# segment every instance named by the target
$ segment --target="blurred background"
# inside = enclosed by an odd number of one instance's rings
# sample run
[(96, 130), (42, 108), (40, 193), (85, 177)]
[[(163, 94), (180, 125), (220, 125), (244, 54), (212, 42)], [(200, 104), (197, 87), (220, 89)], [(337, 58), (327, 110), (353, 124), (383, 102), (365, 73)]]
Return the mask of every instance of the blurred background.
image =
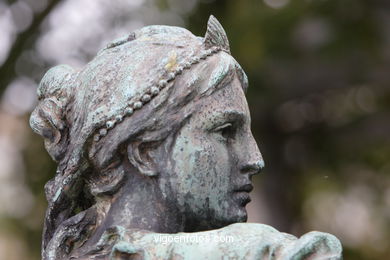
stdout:
[(197, 35), (204, 36), (208, 16), (213, 13), (224, 26), (230, 41), (232, 53), (248, 74), (250, 87), (247, 95), (253, 121), (252, 128), (266, 162), (266, 168), (261, 176), (255, 178), (256, 185), (249, 209), (250, 221), (269, 224), (282, 231), (299, 236), (311, 230), (325, 231), (336, 235), (343, 242), (345, 259), (387, 260), (390, 256), (390, 2), (385, 0), (178, 0), (1, 0), (0, 6), (0, 259), (40, 259), (40, 249), (42, 226), (46, 204), (43, 186), (54, 175), (55, 166), (44, 149), (42, 139), (30, 131), (28, 118), (36, 102), (36, 87), (44, 73), (52, 66), (63, 63), (80, 68), (110, 41), (145, 25), (164, 24), (186, 27)]

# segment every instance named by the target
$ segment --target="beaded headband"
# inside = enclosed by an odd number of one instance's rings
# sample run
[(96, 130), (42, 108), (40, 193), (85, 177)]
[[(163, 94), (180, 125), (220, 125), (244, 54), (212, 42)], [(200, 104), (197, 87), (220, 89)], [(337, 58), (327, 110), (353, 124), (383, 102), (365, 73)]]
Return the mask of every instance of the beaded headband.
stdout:
[[(221, 25), (215, 17), (211, 15), (208, 22), (208, 27), (203, 44), (206, 48), (200, 54), (194, 55), (187, 60), (177, 66), (176, 69), (170, 72), (165, 71), (158, 82), (152, 83), (140, 97), (132, 100), (128, 104), (123, 110), (121, 114), (117, 115), (105, 122), (105, 126), (99, 129), (97, 134), (95, 134), (93, 139), (96, 143), (103, 137), (107, 135), (108, 131), (113, 128), (118, 124), (122, 122), (124, 118), (132, 115), (135, 111), (140, 109), (149, 102), (163, 90), (169, 83), (173, 82), (178, 75), (182, 74), (184, 70), (190, 69), (192, 65), (198, 64), (201, 60), (205, 60), (210, 56), (219, 52), (224, 51), (230, 54), (229, 45), (226, 34)], [(135, 39), (134, 33), (129, 35), (126, 40), (124, 40), (117, 43), (110, 44), (107, 48), (112, 48)]]

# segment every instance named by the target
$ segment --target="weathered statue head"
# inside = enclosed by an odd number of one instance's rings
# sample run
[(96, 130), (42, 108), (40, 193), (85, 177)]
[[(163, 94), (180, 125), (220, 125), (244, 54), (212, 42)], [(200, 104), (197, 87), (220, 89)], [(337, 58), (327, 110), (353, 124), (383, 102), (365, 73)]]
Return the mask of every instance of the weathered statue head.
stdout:
[(163, 26), (151, 26), (143, 28), (122, 39), (117, 40), (98, 53), (96, 57), (80, 71), (76, 71), (68, 66), (60, 65), (49, 70), (41, 81), (38, 91), (39, 103), (31, 117), (30, 123), (35, 132), (43, 136), (47, 151), (58, 164), (56, 175), (45, 187), (49, 204), (46, 216), (43, 247), (43, 254), (61, 256), (85, 243), (94, 243), (107, 228), (116, 225), (131, 228), (170, 233), (207, 230), (245, 221), (247, 217), (245, 206), (250, 200), (248, 194), (252, 188), (250, 177), (261, 170), (264, 164), (260, 153), (250, 130), (250, 116), (244, 93), (247, 87), (247, 79), (242, 69), (230, 54), (228, 40), (222, 27), (215, 18), (211, 16), (205, 38), (197, 37), (182, 28)]

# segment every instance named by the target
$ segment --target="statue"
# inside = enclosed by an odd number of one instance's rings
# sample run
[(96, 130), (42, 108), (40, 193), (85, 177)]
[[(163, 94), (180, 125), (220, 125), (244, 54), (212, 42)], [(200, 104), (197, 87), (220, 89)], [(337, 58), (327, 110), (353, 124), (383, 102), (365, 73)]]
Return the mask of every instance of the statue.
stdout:
[(311, 232), (299, 238), (280, 232), (266, 225), (241, 223), (247, 220), (245, 206), (250, 200), (249, 193), (252, 189), (251, 178), (264, 167), (264, 162), (250, 129), (250, 115), (244, 94), (248, 84), (246, 74), (230, 54), (229, 45), (225, 32), (219, 22), (211, 15), (205, 37), (196, 37), (184, 28), (165, 26), (148, 26), (110, 44), (79, 72), (60, 64), (46, 73), (38, 88), (39, 102), (30, 119), (31, 128), (43, 137), (47, 151), (58, 164), (56, 176), (46, 184), (45, 189), (48, 201), (42, 245), (42, 258), (46, 260), (59, 259), (205, 259), (328, 259), (341, 259), (341, 244), (333, 235), (317, 232)]

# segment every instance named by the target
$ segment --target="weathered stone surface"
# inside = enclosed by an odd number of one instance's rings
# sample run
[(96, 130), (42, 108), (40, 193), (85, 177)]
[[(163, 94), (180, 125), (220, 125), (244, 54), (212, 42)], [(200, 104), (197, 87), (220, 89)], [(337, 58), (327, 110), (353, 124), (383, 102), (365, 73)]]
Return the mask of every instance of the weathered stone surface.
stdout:
[(196, 37), (184, 28), (164, 26), (148, 26), (110, 44), (79, 72), (63, 64), (49, 70), (41, 81), (38, 91), (39, 104), (31, 116), (31, 128), (43, 137), (47, 151), (58, 164), (56, 175), (45, 187), (48, 203), (42, 247), (43, 259), (239, 259), (341, 259), (341, 245), (335, 237), (326, 233), (311, 232), (298, 239), (262, 224), (233, 224), (247, 220), (246, 204), (250, 201), (249, 193), (252, 189), (251, 178), (264, 167), (264, 162), (250, 129), (250, 115), (244, 93), (248, 85), (246, 75), (230, 53), (228, 40), (222, 26), (211, 16), (205, 38)]

